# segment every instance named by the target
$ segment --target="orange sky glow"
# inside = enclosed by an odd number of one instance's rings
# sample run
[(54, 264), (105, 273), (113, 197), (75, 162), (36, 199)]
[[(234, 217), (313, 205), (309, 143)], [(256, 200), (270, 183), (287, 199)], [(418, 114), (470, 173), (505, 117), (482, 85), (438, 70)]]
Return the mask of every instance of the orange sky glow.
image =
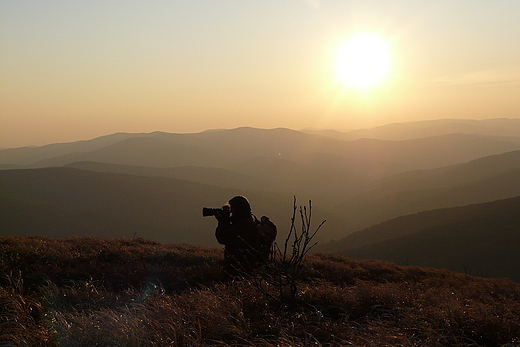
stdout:
[[(215, 128), (252, 127), (331, 128), (339, 130), (377, 126), (388, 123), (441, 118), (520, 118), (520, 22), (520, 2), (513, 0), (466, 2), (442, 1), (327, 1), (323, 0), (253, 1), (146, 2), (131, 0), (123, 2), (49, 1), (0, 2), (0, 148), (80, 140), (117, 132), (197, 132)], [(389, 55), (388, 70), (380, 82), (360, 88), (342, 83), (337, 70), (337, 57), (342, 44), (360, 33), (370, 34), (385, 42)]]

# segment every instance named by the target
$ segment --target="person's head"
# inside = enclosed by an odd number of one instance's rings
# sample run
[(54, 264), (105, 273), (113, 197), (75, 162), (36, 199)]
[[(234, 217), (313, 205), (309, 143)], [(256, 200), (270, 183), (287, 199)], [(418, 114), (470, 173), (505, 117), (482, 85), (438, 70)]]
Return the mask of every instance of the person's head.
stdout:
[(243, 217), (251, 215), (251, 209), (248, 199), (243, 196), (236, 196), (229, 200), (228, 205), (230, 206), (231, 212), (235, 217)]

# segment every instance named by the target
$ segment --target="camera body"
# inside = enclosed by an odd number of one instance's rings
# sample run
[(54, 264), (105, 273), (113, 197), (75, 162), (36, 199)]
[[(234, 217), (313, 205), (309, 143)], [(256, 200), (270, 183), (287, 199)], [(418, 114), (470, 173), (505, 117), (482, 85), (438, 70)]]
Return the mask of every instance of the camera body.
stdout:
[(219, 214), (224, 217), (229, 217), (230, 213), (230, 207), (226, 205), (221, 208), (213, 208), (203, 207), (202, 212), (203, 217), (212, 216), (218, 216)]

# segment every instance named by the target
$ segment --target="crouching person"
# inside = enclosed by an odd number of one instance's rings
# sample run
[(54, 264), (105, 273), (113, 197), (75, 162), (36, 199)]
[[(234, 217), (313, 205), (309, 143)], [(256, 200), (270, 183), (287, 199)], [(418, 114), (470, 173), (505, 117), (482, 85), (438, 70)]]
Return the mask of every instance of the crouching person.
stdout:
[(215, 213), (218, 224), (215, 233), (218, 243), (225, 245), (224, 256), (224, 273), (228, 276), (233, 277), (250, 274), (252, 270), (258, 262), (255, 247), (256, 241), (256, 230), (257, 222), (256, 218), (252, 213), (249, 202), (244, 196), (235, 196), (219, 211)]

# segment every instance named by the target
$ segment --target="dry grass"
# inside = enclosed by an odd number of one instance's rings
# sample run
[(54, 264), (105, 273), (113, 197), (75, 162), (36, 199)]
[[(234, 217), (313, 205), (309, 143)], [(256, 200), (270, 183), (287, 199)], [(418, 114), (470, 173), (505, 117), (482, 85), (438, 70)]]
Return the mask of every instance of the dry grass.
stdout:
[(307, 257), (296, 300), (280, 301), (267, 297), (247, 280), (225, 281), (220, 272), (222, 256), (221, 250), (184, 245), (168, 245), (142, 240), (116, 240), (85, 238), (57, 240), (44, 238), (24, 238), (1, 236), (0, 241), (0, 311), (0, 346), (510, 346), (520, 346), (520, 285), (505, 279), (483, 279), (441, 270), (399, 266), (377, 261), (358, 261), (316, 253)]

